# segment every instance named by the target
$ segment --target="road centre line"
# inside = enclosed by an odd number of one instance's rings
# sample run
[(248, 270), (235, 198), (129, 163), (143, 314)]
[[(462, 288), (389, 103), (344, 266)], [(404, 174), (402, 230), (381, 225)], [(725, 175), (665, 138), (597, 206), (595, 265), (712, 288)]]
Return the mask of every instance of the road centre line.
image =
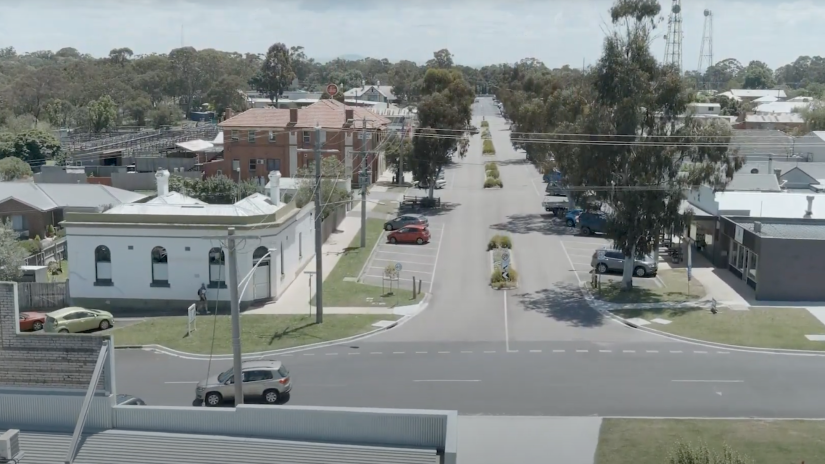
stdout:
[(508, 320), (507, 297), (507, 292), (505, 289), (503, 293), (504, 294), (503, 303), (504, 322), (505, 338), (505, 347), (507, 352), (510, 352), (509, 333)]
[(166, 384), (195, 384), (200, 383), (197, 381), (173, 381), (169, 382), (163, 382)]
[[(559, 241), (559, 243), (571, 267), (572, 268), (570, 269), (575, 271), (575, 266), (569, 254), (568, 253), (563, 241)], [(580, 287), (583, 283), (582, 279), (579, 276), (577, 272), (574, 272), (574, 276), (575, 276)]]
[(744, 383), (744, 380), (671, 380), (671, 382), (682, 383)]
[(392, 260), (380, 258), (374, 258), (373, 261), (380, 261), (393, 262), (405, 264), (429, 265), (433, 265), (431, 263), (425, 262), (408, 261), (404, 260)]
[[(440, 236), (438, 241), (438, 245), (435, 258), (434, 265), (431, 282), (429, 288), (429, 293), (432, 294), (433, 287), (435, 280), (435, 274), (440, 253), (442, 242), (443, 244), (443, 236), (444, 235)], [(445, 225), (442, 225), (442, 231), (445, 229)]]
[(474, 383), (482, 381), (480, 380), (472, 380), (452, 379), (433, 379), (429, 380), (415, 380), (412, 382), (465, 382), (469, 382)]

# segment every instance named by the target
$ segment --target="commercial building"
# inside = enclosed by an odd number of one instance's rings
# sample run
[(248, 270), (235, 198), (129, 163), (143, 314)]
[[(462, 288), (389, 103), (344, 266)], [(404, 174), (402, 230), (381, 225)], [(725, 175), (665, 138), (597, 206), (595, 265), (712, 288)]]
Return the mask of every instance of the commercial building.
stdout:
[(258, 265), (241, 299), (243, 308), (256, 301), (277, 299), (314, 255), (311, 230), (314, 212), (311, 204), (299, 209), (293, 203), (283, 204), (279, 188), (279, 172), (269, 173), (273, 184), (267, 195), (255, 194), (230, 205), (213, 205), (170, 191), (168, 185), (169, 171), (158, 171), (157, 176), (158, 197), (144, 203), (120, 205), (102, 212), (67, 214), (64, 223), (70, 264), (69, 286), (73, 304), (112, 311), (184, 312), (197, 298), (197, 293), (202, 285), (206, 286), (208, 300), (220, 306), (228, 306), (229, 297), (226, 258), (228, 228), (234, 227), (239, 241), (237, 256), (239, 282)]
[[(214, 160), (202, 166), (206, 176), (222, 174), (241, 180), (253, 179), (264, 185), (266, 173), (277, 170), (292, 178), (298, 177), (299, 168), (311, 166), (314, 161), (312, 153), (298, 151), (313, 149), (315, 144), (315, 127), (321, 126), (324, 150), (338, 150), (338, 158), (344, 163), (347, 177), (357, 183), (357, 168), (361, 163), (360, 151), (367, 150), (366, 163), (371, 169), (374, 183), (379, 173), (385, 170), (383, 153), (375, 152), (386, 133), (390, 120), (362, 107), (350, 107), (334, 100), (325, 99), (303, 108), (278, 109), (274, 108), (254, 108), (228, 118), (218, 125), (224, 133), (224, 154), (222, 159)], [(366, 128), (367, 136), (363, 139), (362, 132)]]

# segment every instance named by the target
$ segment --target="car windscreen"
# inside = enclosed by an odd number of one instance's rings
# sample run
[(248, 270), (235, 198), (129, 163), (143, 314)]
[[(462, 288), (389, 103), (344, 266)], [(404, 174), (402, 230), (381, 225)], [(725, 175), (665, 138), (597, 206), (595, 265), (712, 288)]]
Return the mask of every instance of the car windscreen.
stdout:
[(233, 373), (233, 369), (229, 369), (218, 376), (217, 380), (222, 383), (224, 382), (231, 377)]
[(280, 377), (285, 378), (289, 376), (289, 372), (287, 368), (286, 367), (282, 365), (278, 370), (278, 373), (282, 376)]

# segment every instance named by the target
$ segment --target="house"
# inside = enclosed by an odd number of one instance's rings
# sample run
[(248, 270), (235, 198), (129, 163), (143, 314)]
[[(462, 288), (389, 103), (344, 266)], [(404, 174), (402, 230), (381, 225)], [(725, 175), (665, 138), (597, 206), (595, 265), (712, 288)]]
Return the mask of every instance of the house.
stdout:
[(230, 227), (235, 229), (236, 238), (246, 244), (237, 251), (237, 270), (240, 281), (251, 272), (250, 284), (241, 296), (242, 308), (253, 302), (279, 298), (313, 256), (312, 228), (314, 211), (312, 205), (301, 208), (280, 201), (279, 172), (268, 174), (273, 183), (268, 195), (255, 194), (230, 205), (212, 205), (168, 190), (169, 171), (157, 172), (157, 197), (141, 204), (122, 204), (104, 212), (68, 213), (62, 224), (65, 228), (69, 259), (72, 265), (69, 281), (73, 304), (118, 312), (129, 311), (152, 312), (184, 312), (196, 299), (198, 289), (205, 284), (208, 300), (221, 307), (228, 307), (229, 296), (226, 261), (226, 238)]
[(773, 130), (790, 131), (805, 126), (805, 121), (801, 114), (792, 112), (786, 113), (746, 114), (741, 124), (739, 124), (739, 128), (750, 130)]
[(790, 158), (794, 153), (794, 138), (779, 130), (769, 130), (733, 129), (730, 144), (731, 148), (737, 150), (739, 154), (747, 160), (766, 160), (769, 158)]
[[(224, 133), (224, 158), (204, 164), (203, 171), (206, 176), (222, 174), (241, 180), (253, 179), (264, 185), (266, 173), (276, 171), (288, 173), (288, 177), (295, 178), (300, 168), (312, 166), (314, 157), (311, 151), (315, 145), (315, 131), (316, 125), (322, 128), (322, 142), (324, 150), (338, 150), (338, 156), (345, 165), (348, 178), (357, 183), (357, 171), (352, 168), (361, 164), (360, 150), (372, 151), (366, 155), (367, 165), (371, 167), (373, 183), (384, 169), (383, 153), (375, 153), (388, 128), (389, 120), (364, 108), (348, 106), (332, 99), (325, 99), (303, 108), (278, 109), (274, 108), (254, 108), (228, 118), (219, 125)], [(365, 140), (362, 134), (365, 129), (367, 135)]]
[(746, 163), (737, 173), (734, 180), (742, 173), (759, 174), (763, 174), (772, 173), (777, 176), (782, 189), (787, 191), (810, 192), (819, 192), (825, 189), (825, 162), (807, 162), (802, 160), (790, 161), (781, 161), (767, 160), (769, 161), (750, 162)]
[(729, 94), (737, 100), (748, 101), (752, 101), (762, 97), (771, 96), (780, 99), (785, 99), (787, 96), (784, 90), (772, 89), (733, 89), (718, 95), (723, 96), (728, 96), (724, 94)]
[(402, 108), (394, 104), (382, 104), (371, 107), (371, 111), (378, 115), (388, 119), (390, 122), (388, 126), (390, 130), (400, 133), (405, 130), (408, 135), (410, 129), (417, 126), (418, 118), (417, 109), (410, 107), (406, 107)]
[(781, 191), (779, 180), (775, 174), (761, 174), (737, 173), (725, 188), (725, 191), (768, 191), (777, 192)]
[(88, 184), (40, 184), (32, 182), (0, 182), (0, 217), (3, 221), (10, 220), (15, 231), (25, 238), (45, 237), (49, 226), (57, 227), (67, 213), (73, 211), (98, 211), (107, 207), (136, 202), (145, 199), (146, 195), (102, 185)]
[(399, 100), (394, 94), (392, 90), (392, 86), (382, 86), (379, 81), (376, 85), (367, 85), (363, 83), (360, 87), (357, 87), (347, 90), (344, 94), (345, 99), (349, 100), (387, 103), (395, 103)]
[(797, 101), (778, 101), (776, 102), (759, 104), (754, 109), (754, 113), (762, 115), (773, 114), (790, 114), (810, 107), (812, 103), (811, 102)]
[(721, 105), (718, 103), (700, 103), (694, 102), (687, 105), (687, 113), (695, 115), (714, 115), (718, 116), (721, 112)]
[(758, 104), (771, 103), (779, 101), (781, 101), (781, 99), (775, 96), (762, 96), (764, 97), (760, 97), (753, 100), (753, 103)]
[(813, 131), (801, 137), (796, 138), (795, 141), (797, 148), (795, 148), (795, 152), (809, 161), (818, 162), (825, 162), (825, 131)]

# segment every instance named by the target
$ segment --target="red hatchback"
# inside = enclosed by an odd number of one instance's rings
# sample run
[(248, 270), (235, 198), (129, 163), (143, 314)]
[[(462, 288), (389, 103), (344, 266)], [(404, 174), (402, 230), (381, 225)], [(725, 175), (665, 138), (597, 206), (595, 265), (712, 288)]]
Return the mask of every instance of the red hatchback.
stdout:
[(37, 312), (24, 312), (19, 314), (19, 331), (35, 331), (42, 330), (45, 324), (46, 314)]
[(400, 243), (412, 243), (421, 244), (428, 243), (430, 239), (430, 233), (426, 225), (416, 224), (414, 225), (408, 225), (398, 230), (388, 234), (388, 241), (393, 244)]

